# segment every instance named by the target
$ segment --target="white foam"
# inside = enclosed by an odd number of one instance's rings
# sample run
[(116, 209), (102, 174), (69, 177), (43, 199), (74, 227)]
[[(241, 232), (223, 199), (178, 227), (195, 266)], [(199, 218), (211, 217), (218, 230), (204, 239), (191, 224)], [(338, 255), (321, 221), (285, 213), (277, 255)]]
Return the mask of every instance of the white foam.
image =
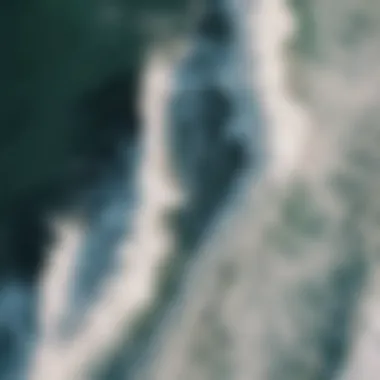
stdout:
[[(249, 34), (254, 37), (251, 41), (251, 49), (256, 52), (255, 56), (258, 62), (255, 80), (258, 84), (259, 98), (266, 114), (269, 139), (271, 160), (270, 165), (270, 173), (278, 180), (285, 180), (291, 176), (295, 169), (312, 122), (307, 112), (294, 98), (287, 88), (287, 67), (284, 52), (284, 45), (294, 32), (295, 22), (285, 0), (261, 0), (248, 14), (249, 19), (248, 23), (252, 29)], [(251, 4), (256, 3), (251, 0)]]
[[(86, 327), (71, 341), (64, 345), (58, 341), (44, 340), (38, 350), (31, 378), (38, 380), (85, 379), (85, 371), (81, 371), (100, 358), (127, 334), (144, 311), (149, 307), (150, 301), (154, 298), (160, 271), (171, 250), (173, 239), (164, 219), (168, 210), (178, 206), (181, 201), (180, 193), (172, 177), (167, 155), (164, 129), (165, 121), (165, 107), (171, 86), (171, 64), (158, 55), (154, 55), (148, 67), (144, 89), (142, 96), (145, 119), (144, 126), (143, 158), (139, 181), (142, 203), (133, 226), (131, 236), (120, 248), (120, 270), (107, 285), (100, 300), (90, 312), (84, 323)], [(58, 264), (50, 269), (57, 274), (63, 267)], [(76, 230), (71, 233), (76, 236)], [(53, 289), (51, 282), (48, 286)]]

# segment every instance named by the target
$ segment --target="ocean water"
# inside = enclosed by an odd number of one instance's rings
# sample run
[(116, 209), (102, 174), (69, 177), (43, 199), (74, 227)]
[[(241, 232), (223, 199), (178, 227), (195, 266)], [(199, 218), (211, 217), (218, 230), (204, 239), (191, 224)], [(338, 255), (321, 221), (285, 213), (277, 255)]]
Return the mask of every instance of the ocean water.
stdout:
[[(219, 11), (211, 16), (179, 46), (185, 51), (174, 59), (162, 45), (154, 48), (148, 61), (141, 99), (144, 132), (141, 147), (120, 146), (120, 167), (106, 173), (89, 197), (88, 211), (91, 222), (85, 229), (81, 220), (56, 220), (59, 238), (41, 288), (41, 335), (32, 350), (30, 365), (25, 369), (23, 355), (17, 355), (17, 364), (10, 363), (9, 380), (37, 379), (224, 380), (311, 380), (379, 379), (378, 355), (378, 198), (378, 70), (379, 6), (370, 1), (286, 0), (227, 0), (223, 3), (209, 1), (211, 9)], [(22, 314), (24, 289), (14, 286), (2, 309)]]

